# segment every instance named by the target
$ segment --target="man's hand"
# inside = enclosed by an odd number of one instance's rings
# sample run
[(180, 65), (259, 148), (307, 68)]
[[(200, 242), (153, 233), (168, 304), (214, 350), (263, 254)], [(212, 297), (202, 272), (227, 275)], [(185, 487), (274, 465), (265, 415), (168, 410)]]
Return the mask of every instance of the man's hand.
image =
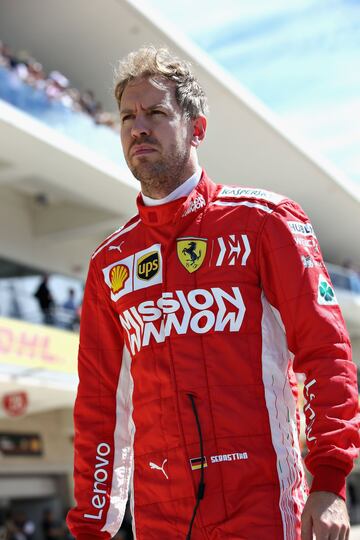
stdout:
[(334, 493), (319, 491), (310, 494), (303, 510), (301, 522), (301, 540), (312, 540), (314, 533), (316, 540), (349, 540), (350, 527), (347, 509), (344, 500)]

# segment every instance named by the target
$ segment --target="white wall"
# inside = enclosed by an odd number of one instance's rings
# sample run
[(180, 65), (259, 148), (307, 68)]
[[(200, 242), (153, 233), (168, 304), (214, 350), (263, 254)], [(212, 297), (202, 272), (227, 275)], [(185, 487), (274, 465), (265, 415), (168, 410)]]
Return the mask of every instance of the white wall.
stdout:
[[(105, 232), (82, 237), (81, 241), (73, 235), (71, 230), (62, 234), (61, 242), (56, 236), (49, 235), (45, 237), (41, 235), (35, 235), (35, 226), (39, 217), (34, 215), (36, 211), (27, 196), (21, 194), (3, 185), (0, 189), (0, 256), (35, 268), (82, 277), (86, 274), (87, 264), (91, 254), (101, 240), (105, 236)], [(62, 217), (66, 220), (66, 214)]]

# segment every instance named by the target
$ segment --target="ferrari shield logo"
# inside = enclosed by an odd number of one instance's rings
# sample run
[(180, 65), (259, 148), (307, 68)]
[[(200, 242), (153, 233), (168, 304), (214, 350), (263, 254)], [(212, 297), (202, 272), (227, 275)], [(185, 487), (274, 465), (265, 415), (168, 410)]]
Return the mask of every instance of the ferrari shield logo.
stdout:
[(189, 238), (183, 238), (177, 239), (177, 254), (180, 261), (187, 271), (191, 273), (196, 271), (202, 264), (205, 258), (206, 254), (207, 244), (207, 240), (199, 238), (187, 237)]

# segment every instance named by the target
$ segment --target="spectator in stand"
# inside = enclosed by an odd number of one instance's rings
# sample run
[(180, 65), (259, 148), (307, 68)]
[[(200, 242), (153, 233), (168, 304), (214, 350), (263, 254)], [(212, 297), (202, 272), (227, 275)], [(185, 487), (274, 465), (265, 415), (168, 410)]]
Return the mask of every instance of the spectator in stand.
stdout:
[(35, 533), (35, 524), (22, 512), (18, 512), (14, 513), (10, 512), (6, 520), (5, 525), (5, 540), (33, 540)]
[(68, 297), (63, 306), (63, 308), (72, 312), (75, 312), (76, 310), (75, 297), (75, 291), (73, 288), (69, 288), (68, 291)]
[(21, 82), (26, 83), (28, 82), (29, 75), (29, 71), (28, 66), (31, 61), (31, 58), (29, 52), (25, 50), (21, 50), (16, 57), (13, 57), (13, 65), (14, 63), (13, 70)]
[(26, 83), (34, 87), (39, 90), (44, 90), (46, 85), (46, 78), (45, 73), (41, 64), (34, 59), (32, 57), (28, 65), (28, 77)]
[(114, 129), (116, 123), (114, 117), (114, 115), (108, 112), (103, 111), (100, 103), (98, 103), (98, 111), (95, 116), (94, 120), (97, 125), (104, 125), (113, 129)]
[(4, 67), (9, 68), (11, 63), (11, 53), (10, 49), (4, 42), (0, 41), (0, 66)]
[(44, 275), (42, 280), (38, 288), (34, 294), (38, 301), (40, 309), (43, 315), (43, 320), (44, 324), (50, 325), (54, 324), (53, 311), (54, 305), (54, 301), (50, 291), (48, 287), (48, 275)]
[(71, 99), (72, 99), (72, 104), (73, 102), (72, 108), (74, 112), (81, 112), (82, 108), (80, 103), (81, 95), (80, 91), (74, 88), (69, 88), (67, 92)]
[(43, 514), (42, 527), (44, 540), (63, 540), (65, 537), (66, 531), (64, 526), (62, 522), (56, 518), (52, 510), (46, 509)]
[(77, 319), (77, 308), (75, 300), (75, 290), (72, 288), (68, 288), (68, 296), (66, 300), (63, 305), (65, 320), (64, 327), (68, 329), (72, 330)]
[(33, 540), (33, 539), (35, 535), (35, 525), (33, 521), (29, 519), (25, 513), (23, 512), (19, 512), (16, 517), (15, 519), (15, 523), (16, 523), (19, 529), (24, 536), (26, 540)]
[(95, 98), (94, 94), (91, 90), (87, 90), (81, 94), (80, 103), (84, 112), (87, 112), (90, 116), (95, 117), (96, 114), (98, 110), (98, 103)]
[(77, 308), (76, 311), (76, 317), (74, 322), (73, 329), (75, 331), (79, 331), (81, 317), (82, 307), (82, 303), (80, 303)]
[[(18, 540), (19, 538), (18, 536), (20, 532), (15, 522), (15, 520), (12, 511), (9, 511), (6, 516), (5, 519), (4, 528), (5, 532), (4, 536), (5, 540)], [(24, 540), (23, 536), (20, 540)]]
[(69, 86), (69, 80), (62, 74), (58, 71), (52, 71), (49, 75), (46, 86), (46, 93), (49, 99), (52, 100), (62, 101), (66, 93)]
[(12, 318), (19, 319), (21, 319), (21, 312), (20, 305), (19, 305), (17, 292), (15, 287), (14, 284), (10, 284), (9, 287), (9, 297), (10, 295), (9, 304), (8, 316)]

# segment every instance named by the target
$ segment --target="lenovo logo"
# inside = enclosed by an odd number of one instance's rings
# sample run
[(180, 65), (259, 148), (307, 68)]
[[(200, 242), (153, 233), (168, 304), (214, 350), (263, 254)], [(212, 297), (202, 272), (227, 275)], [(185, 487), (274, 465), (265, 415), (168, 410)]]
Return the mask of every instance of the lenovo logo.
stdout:
[(109, 475), (107, 467), (109, 466), (109, 461), (108, 457), (111, 451), (110, 445), (106, 443), (100, 443), (97, 447), (94, 475), (93, 494), (91, 501), (93, 509), (91, 514), (84, 514), (84, 517), (93, 520), (100, 520), (102, 517), (103, 509), (106, 503), (106, 496), (108, 476)]

